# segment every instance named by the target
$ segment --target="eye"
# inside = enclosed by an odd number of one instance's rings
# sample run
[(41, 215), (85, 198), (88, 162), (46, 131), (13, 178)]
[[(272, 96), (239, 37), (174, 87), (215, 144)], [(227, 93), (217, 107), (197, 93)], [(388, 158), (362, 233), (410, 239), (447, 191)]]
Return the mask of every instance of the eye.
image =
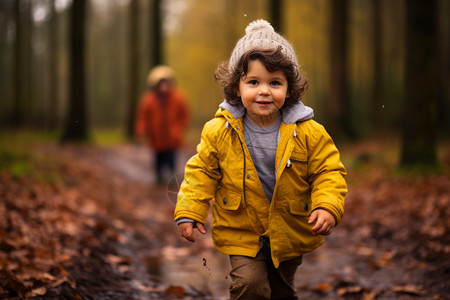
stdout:
[(251, 80), (247, 83), (250, 85), (257, 85), (258, 83), (258, 81), (256, 80)]
[(277, 81), (272, 81), (271, 84), (273, 86), (277, 86), (281, 85), (281, 83)]

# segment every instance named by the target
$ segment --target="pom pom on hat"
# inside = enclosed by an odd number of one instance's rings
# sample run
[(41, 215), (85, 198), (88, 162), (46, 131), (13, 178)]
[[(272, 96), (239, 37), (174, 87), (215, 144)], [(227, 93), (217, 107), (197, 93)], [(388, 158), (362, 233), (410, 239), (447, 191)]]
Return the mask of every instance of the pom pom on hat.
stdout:
[(262, 29), (270, 30), (274, 32), (275, 32), (273, 27), (272, 27), (270, 23), (265, 20), (261, 19), (260, 19), (250, 23), (246, 28), (245, 30), (246, 34), (249, 34), (258, 30), (264, 30)]
[(248, 51), (257, 48), (257, 49), (266, 50), (277, 49), (281, 47), (281, 51), (285, 57), (289, 60), (298, 68), (299, 66), (295, 52), (291, 44), (282, 36), (276, 32), (270, 23), (263, 19), (259, 19), (250, 23), (245, 30), (245, 34), (237, 43), (230, 56), (228, 67), (229, 72), (233, 72), (240, 58)]

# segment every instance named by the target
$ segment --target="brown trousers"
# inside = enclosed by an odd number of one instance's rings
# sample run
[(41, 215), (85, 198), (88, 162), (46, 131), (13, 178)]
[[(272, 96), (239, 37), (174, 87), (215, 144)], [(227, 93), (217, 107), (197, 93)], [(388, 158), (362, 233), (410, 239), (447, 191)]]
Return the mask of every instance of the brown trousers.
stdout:
[(231, 269), (230, 274), (232, 281), (229, 289), (230, 293), (230, 300), (239, 299), (247, 299), (251, 300), (264, 299), (297, 299), (297, 297), (293, 282), (296, 271), (298, 267), (302, 262), (302, 256), (281, 263), (278, 269), (274, 267), (271, 258), (269, 245), (264, 245), (255, 258), (243, 256), (230, 256)]

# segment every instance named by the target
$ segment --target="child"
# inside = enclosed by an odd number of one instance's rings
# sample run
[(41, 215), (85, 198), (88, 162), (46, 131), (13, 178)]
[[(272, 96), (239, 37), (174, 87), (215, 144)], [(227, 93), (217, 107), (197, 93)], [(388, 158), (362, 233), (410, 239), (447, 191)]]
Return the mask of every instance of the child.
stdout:
[(142, 139), (146, 139), (150, 148), (154, 149), (155, 157), (155, 168), (158, 185), (164, 183), (164, 167), (169, 168), (170, 176), (174, 175), (176, 155), (177, 150), (182, 146), (183, 142), (182, 138), (183, 132), (187, 126), (189, 121), (189, 116), (187, 102), (183, 93), (176, 87), (175, 80), (175, 72), (168, 66), (160, 65), (153, 68), (148, 75), (148, 89), (142, 97), (136, 114), (135, 127), (136, 136)]
[(181, 186), (174, 215), (181, 234), (186, 239), (194, 243), (194, 227), (203, 234), (210, 201), (214, 199), (212, 226), (211, 230), (215, 248), (220, 252), (230, 256), (232, 282), (230, 288), (231, 299), (297, 299), (293, 283), (296, 270), (302, 260), (302, 255), (320, 246), (342, 217), (347, 186), (344, 177), (346, 172), (334, 143), (322, 126), (312, 120), (313, 110), (300, 101), (307, 88), (307, 79), (300, 73), (296, 56), (291, 44), (273, 30), (271, 25), (262, 19), (248, 24), (245, 36), (238, 41), (228, 62), (221, 64), (214, 75), (222, 87), (226, 98), (216, 113), (215, 118), (205, 124), (196, 154), (186, 164), (185, 179)]

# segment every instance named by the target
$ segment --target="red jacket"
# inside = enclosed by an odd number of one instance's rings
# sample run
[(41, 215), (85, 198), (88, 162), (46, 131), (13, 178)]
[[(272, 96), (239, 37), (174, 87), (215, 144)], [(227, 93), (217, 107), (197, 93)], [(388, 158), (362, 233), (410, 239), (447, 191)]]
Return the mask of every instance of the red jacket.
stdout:
[(143, 95), (137, 111), (137, 116), (135, 124), (135, 132), (138, 137), (144, 137), (149, 139), (149, 144), (154, 150), (158, 152), (170, 150), (175, 150), (183, 145), (183, 130), (187, 127), (189, 120), (188, 109), (186, 101), (182, 93), (175, 88), (164, 100), (159, 100), (154, 91), (148, 91)]

